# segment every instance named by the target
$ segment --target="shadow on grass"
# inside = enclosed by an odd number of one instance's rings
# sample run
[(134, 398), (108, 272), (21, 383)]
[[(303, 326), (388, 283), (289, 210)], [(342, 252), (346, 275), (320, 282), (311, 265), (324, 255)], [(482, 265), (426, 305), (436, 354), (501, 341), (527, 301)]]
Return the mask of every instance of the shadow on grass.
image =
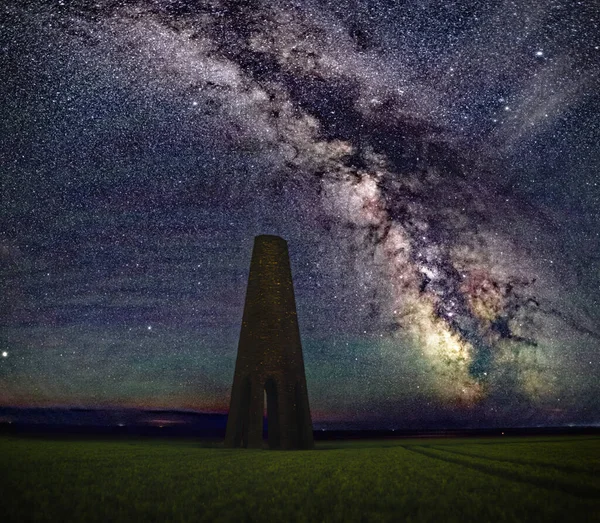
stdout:
[(551, 469), (566, 473), (581, 474), (595, 476), (598, 472), (564, 465), (559, 465), (532, 460), (513, 459), (507, 458), (492, 457), (479, 454), (458, 451), (453, 446), (452, 450), (448, 447), (442, 447), (430, 446), (436, 450), (459, 455), (459, 456), (472, 457), (474, 458), (520, 465), (540, 467)]
[(410, 446), (403, 447), (409, 451), (420, 454), (429, 458), (456, 464), (494, 476), (535, 486), (552, 490), (556, 490), (573, 495), (580, 498), (600, 499), (600, 489), (587, 485), (582, 485), (578, 486), (564, 482), (543, 478), (532, 477), (517, 471), (501, 470), (482, 464), (472, 462), (457, 456), (442, 456), (436, 452), (446, 452), (438, 449), (434, 452), (426, 448)]

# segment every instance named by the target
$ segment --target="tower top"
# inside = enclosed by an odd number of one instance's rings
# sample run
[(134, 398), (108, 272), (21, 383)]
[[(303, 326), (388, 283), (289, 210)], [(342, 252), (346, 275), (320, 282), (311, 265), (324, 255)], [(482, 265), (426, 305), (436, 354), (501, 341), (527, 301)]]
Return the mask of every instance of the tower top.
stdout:
[(263, 234), (261, 235), (257, 235), (255, 238), (255, 242), (275, 242), (282, 243), (287, 245), (287, 241), (282, 238), (281, 237), (276, 235)]

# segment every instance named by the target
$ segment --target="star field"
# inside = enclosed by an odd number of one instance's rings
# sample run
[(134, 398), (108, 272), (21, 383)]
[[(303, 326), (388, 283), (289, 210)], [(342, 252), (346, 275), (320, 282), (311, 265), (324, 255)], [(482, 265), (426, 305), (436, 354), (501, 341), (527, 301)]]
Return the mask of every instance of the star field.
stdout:
[(289, 244), (314, 426), (392, 427), (590, 424), (599, 423), (600, 323), (600, 10), (595, 2), (531, 2), (251, 1), (64, 1), (2, 6), (0, 13), (0, 156), (2, 160), (0, 357), (0, 406), (137, 407), (227, 411), (253, 238), (259, 234), (280, 234)]

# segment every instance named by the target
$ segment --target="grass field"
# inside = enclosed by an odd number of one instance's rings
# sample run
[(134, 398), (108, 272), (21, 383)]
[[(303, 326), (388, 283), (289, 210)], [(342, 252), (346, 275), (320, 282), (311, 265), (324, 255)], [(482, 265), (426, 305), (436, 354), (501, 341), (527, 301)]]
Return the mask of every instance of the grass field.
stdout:
[(600, 521), (600, 436), (486, 439), (408, 440), (319, 443), (314, 451), (231, 450), (187, 440), (63, 440), (1, 436), (0, 441), (0, 521), (301, 521), (329, 521), (350, 522), (373, 521), (479, 521)]

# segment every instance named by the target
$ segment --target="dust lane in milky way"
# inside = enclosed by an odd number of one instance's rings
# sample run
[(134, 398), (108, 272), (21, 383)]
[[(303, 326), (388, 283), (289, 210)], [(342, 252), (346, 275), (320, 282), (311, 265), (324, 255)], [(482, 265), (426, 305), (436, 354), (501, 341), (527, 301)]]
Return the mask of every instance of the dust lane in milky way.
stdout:
[(2, 8), (2, 153), (3, 162), (2, 251), (3, 291), (0, 372), (0, 404), (158, 407), (217, 411), (227, 409), (253, 236), (274, 233), (289, 240), (311, 405), (316, 428), (342, 422), (375, 428), (438, 423), (471, 425), (597, 423), (600, 275), (599, 91), (599, 12), (592, 3), (546, 2), (430, 3), (425, 10), (420, 2), (204, 2), (130, 1), (126, 2), (36, 2)]

